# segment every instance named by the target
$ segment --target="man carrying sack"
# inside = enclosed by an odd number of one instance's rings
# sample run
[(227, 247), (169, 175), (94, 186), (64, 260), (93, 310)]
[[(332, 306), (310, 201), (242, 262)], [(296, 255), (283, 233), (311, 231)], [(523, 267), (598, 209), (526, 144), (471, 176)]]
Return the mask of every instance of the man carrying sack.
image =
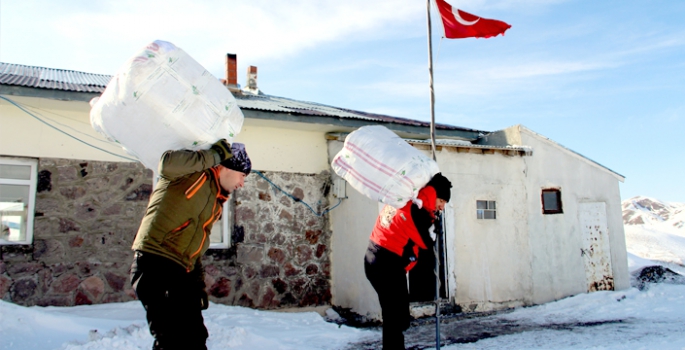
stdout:
[(436, 212), (443, 210), (451, 195), (451, 182), (439, 172), (417, 193), (421, 206), (411, 201), (399, 210), (387, 204), (379, 216), (372, 232), (364, 263), (366, 275), (378, 295), (382, 312), (383, 324), (382, 342), (384, 350), (405, 349), (403, 331), (409, 328), (411, 316), (409, 310), (409, 297), (406, 274), (417, 262), (419, 248), (427, 250), (427, 244), (431, 239), (429, 230), (435, 219)]
[(150, 331), (155, 340), (152, 349), (161, 350), (183, 349), (187, 350), (206, 349), (207, 332), (201, 311), (209, 307), (201, 259), (209, 246), (212, 225), (221, 217), (223, 205), (232, 192), (244, 186), (244, 180), (251, 170), (251, 163), (243, 144), (237, 143), (230, 144), (225, 140), (219, 140), (207, 150), (192, 151), (188, 150), (168, 151), (163, 154), (159, 163), (159, 181), (153, 193), (132, 247), (135, 252), (131, 270), (131, 285), (145, 309)]

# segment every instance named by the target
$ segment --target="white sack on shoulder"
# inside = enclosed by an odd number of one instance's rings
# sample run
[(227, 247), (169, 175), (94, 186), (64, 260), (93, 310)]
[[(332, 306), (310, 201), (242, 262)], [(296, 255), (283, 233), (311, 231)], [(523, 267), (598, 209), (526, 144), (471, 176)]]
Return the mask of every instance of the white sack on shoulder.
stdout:
[(244, 118), (234, 98), (227, 88), (184, 51), (170, 43), (158, 40), (151, 43), (129, 60), (112, 79), (100, 98), (91, 102), (92, 106), (90, 117), (93, 128), (111, 140), (117, 142), (130, 154), (136, 157), (148, 168), (156, 171), (160, 157), (167, 150), (189, 149), (193, 150), (206, 149), (218, 140), (224, 138), (231, 142), (241, 130)]
[(403, 207), (408, 201), (416, 198), (420, 189), (424, 187), (439, 170), (437, 163), (409, 144), (390, 130), (382, 126), (366, 126), (356, 130), (347, 136), (343, 148), (334, 158), (331, 165), (335, 173), (346, 180), (353, 188), (369, 198), (399, 208)]

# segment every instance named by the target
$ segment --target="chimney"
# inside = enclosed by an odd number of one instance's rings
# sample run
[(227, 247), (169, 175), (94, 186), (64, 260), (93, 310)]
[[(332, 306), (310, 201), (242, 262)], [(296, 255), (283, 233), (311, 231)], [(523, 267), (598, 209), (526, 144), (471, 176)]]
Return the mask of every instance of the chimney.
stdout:
[(255, 66), (249, 66), (247, 70), (246, 85), (245, 91), (246, 90), (257, 94), (259, 93), (257, 81), (257, 67)]
[(228, 53), (226, 57), (226, 62), (225, 66), (226, 68), (226, 85), (233, 93), (233, 90), (239, 90), (239, 86), (237, 82), (237, 55)]

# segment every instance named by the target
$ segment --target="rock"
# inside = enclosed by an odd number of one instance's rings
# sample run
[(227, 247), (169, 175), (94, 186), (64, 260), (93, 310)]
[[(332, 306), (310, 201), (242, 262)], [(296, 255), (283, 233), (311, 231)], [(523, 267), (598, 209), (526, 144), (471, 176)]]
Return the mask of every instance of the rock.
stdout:
[(648, 266), (636, 271), (632, 273), (633, 277), (632, 285), (640, 290), (648, 289), (649, 285), (655, 283), (685, 284), (685, 276), (679, 274), (666, 267), (657, 265), (655, 266)]

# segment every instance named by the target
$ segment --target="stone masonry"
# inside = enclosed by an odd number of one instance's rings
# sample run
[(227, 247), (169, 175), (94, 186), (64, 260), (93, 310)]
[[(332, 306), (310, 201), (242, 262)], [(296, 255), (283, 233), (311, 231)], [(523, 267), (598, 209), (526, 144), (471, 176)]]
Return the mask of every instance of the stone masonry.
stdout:
[[(133, 252), (130, 248), (147, 205), (152, 189), (152, 172), (137, 163), (83, 161), (45, 158), (40, 160), (36, 198), (33, 245), (0, 245), (0, 299), (22, 305), (65, 306), (129, 301), (136, 299), (127, 279)], [(255, 172), (249, 175), (243, 188), (231, 196), (233, 215), (232, 245), (229, 249), (210, 249), (203, 259), (206, 273), (207, 289), (213, 302), (267, 309), (285, 307), (322, 305), (330, 302), (330, 271), (329, 248), (330, 232), (327, 215), (319, 216), (308, 209), (306, 203), (319, 213), (326, 208), (330, 175), (325, 173), (316, 175), (264, 172), (265, 176), (286, 193), (280, 191)]]
[(244, 188), (235, 192), (235, 223), (233, 235), (234, 246), (228, 250), (210, 250), (204, 258), (206, 281), (212, 301), (232, 305), (239, 305), (267, 309), (285, 307), (322, 305), (330, 302), (330, 268), (329, 251), (330, 233), (327, 216), (318, 216), (299, 201), (309, 204), (316, 213), (322, 212), (327, 205), (326, 195), (330, 186), (330, 174), (311, 175), (265, 172), (264, 175), (284, 191), (278, 189), (256, 173), (248, 175)]

